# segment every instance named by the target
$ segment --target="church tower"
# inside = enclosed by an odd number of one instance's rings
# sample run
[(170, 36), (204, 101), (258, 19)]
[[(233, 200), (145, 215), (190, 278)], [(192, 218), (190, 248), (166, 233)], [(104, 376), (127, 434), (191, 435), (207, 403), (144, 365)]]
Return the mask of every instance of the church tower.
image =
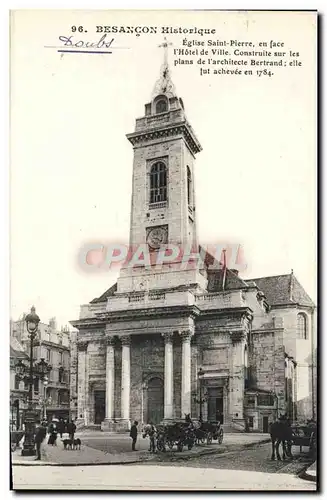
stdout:
[[(171, 77), (168, 61), (168, 44), (166, 40), (160, 47), (164, 47), (164, 61), (161, 68), (160, 77), (155, 85), (151, 102), (145, 104), (145, 113), (143, 117), (136, 119), (135, 132), (126, 135), (134, 150), (131, 217), (130, 224), (130, 249), (146, 248), (151, 256), (151, 263), (155, 262), (159, 251), (167, 246), (176, 245), (183, 253), (189, 253), (191, 248), (195, 251), (199, 248), (196, 227), (196, 215), (194, 176), (194, 168), (195, 156), (202, 148), (186, 116), (182, 99), (177, 97)], [(182, 269), (177, 255), (173, 264), (165, 264), (158, 270), (156, 266), (146, 267), (129, 265), (122, 269), (118, 283), (118, 293), (153, 289), (172, 288), (183, 285), (205, 288), (206, 282), (205, 276), (194, 269)]]

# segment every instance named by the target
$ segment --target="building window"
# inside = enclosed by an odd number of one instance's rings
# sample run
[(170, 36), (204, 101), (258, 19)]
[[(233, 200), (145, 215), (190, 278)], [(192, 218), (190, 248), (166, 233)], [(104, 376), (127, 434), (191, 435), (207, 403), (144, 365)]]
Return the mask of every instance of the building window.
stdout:
[(20, 379), (18, 375), (15, 375), (15, 389), (18, 390), (19, 390), (20, 384)]
[(51, 358), (51, 353), (50, 349), (46, 349), (46, 361), (49, 362), (50, 362)]
[(39, 392), (39, 379), (37, 378), (35, 379), (34, 380), (34, 394), (38, 394)]
[(258, 395), (258, 406), (274, 406), (274, 399), (272, 395), (268, 394), (260, 394), (262, 395)]
[(297, 317), (297, 338), (300, 339), (307, 339), (307, 320), (306, 316), (302, 313), (299, 313)]
[(163, 202), (167, 200), (167, 173), (165, 164), (162, 162), (157, 162), (152, 166), (150, 174), (150, 203), (154, 203)]
[(59, 352), (59, 363), (62, 364), (63, 362), (63, 353), (61, 352)]
[(248, 396), (247, 401), (247, 407), (251, 408), (255, 408), (255, 397), (253, 396)]
[(63, 367), (60, 367), (59, 370), (59, 383), (62, 383), (64, 380), (64, 371)]
[(248, 420), (249, 427), (253, 429), (254, 423), (254, 417), (252, 416), (250, 416), (249, 415)]
[(162, 113), (168, 111), (167, 100), (163, 98), (159, 100), (158, 100), (156, 104), (156, 114)]

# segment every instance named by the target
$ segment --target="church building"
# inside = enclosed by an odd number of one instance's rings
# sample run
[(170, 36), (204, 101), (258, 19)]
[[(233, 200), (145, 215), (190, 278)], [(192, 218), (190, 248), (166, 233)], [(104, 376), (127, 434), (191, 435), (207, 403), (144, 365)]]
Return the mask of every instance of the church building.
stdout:
[[(117, 282), (100, 296), (81, 308), (80, 318), (70, 322), (78, 331), (75, 344), (71, 351), (71, 409), (82, 426), (98, 425), (104, 431), (123, 431), (128, 429), (132, 421), (156, 423), (184, 418), (186, 413), (197, 419), (201, 413), (204, 420), (220, 420), (226, 428), (267, 432), (269, 423), (281, 413), (286, 413), (294, 420), (316, 417), (315, 306), (293, 274), (246, 280), (223, 263), (213, 267), (214, 257), (207, 254), (202, 266), (183, 266), (178, 260), (158, 266), (122, 266)], [(145, 105), (144, 116), (136, 120), (135, 132), (126, 135), (134, 150), (130, 231), (130, 248), (146, 244), (152, 256), (157, 256), (160, 249), (172, 244), (182, 248), (200, 248), (197, 232), (194, 173), (196, 156), (203, 149), (186, 116), (183, 101), (176, 95), (165, 53), (165, 59), (151, 101)]]

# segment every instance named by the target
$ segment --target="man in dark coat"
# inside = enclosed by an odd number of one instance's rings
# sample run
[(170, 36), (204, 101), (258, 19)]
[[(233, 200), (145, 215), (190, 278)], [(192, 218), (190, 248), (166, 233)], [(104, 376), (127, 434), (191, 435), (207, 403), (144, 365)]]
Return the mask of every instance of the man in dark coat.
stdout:
[(69, 421), (67, 425), (67, 431), (69, 435), (69, 439), (74, 440), (74, 435), (76, 431), (76, 426), (74, 422), (70, 421)]
[(57, 426), (58, 433), (60, 434), (60, 438), (62, 438), (62, 436), (65, 430), (65, 426), (64, 422), (62, 418), (60, 418), (58, 423)]
[(138, 430), (137, 428), (138, 422), (136, 421), (134, 421), (134, 423), (131, 427), (130, 434), (131, 439), (132, 437), (132, 451), (136, 451), (135, 447), (137, 439)]
[(36, 446), (37, 456), (36, 460), (41, 460), (41, 445), (44, 440), (46, 436), (46, 424), (44, 421), (41, 425), (39, 421), (37, 425), (35, 432), (35, 440)]

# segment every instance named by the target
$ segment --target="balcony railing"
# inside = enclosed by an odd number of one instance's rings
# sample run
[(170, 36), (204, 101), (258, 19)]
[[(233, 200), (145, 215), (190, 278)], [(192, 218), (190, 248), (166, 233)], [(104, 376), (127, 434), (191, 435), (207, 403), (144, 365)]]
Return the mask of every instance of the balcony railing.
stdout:
[(196, 304), (199, 308), (204, 310), (211, 309), (218, 309), (233, 308), (244, 307), (246, 304), (244, 300), (243, 294), (241, 290), (237, 290), (235, 291), (231, 291), (212, 293), (205, 294), (196, 296)]
[(167, 307), (189, 305), (194, 305), (194, 295), (187, 291), (181, 291), (179, 292), (172, 292), (166, 293), (162, 292), (152, 293), (142, 293), (131, 294), (127, 296), (116, 296), (108, 298), (107, 307), (107, 311), (109, 312), (128, 309), (135, 309), (149, 307), (147, 308), (158, 307)]

